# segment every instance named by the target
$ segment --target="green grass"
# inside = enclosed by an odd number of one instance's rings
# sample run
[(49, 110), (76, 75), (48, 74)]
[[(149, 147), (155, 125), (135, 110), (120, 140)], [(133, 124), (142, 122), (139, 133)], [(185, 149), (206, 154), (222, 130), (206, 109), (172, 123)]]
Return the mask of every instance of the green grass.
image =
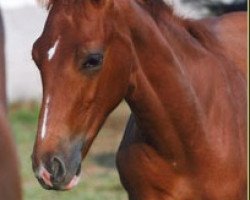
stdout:
[(83, 173), (80, 184), (76, 188), (71, 191), (63, 192), (48, 191), (43, 189), (39, 184), (35, 178), (31, 166), (31, 161), (30, 156), (32, 152), (33, 145), (36, 133), (38, 115), (39, 113), (39, 106), (35, 103), (31, 103), (27, 104), (20, 104), (12, 105), (10, 109), (10, 114), (9, 116), (14, 137), (16, 141), (20, 164), (24, 200), (80, 200), (78, 199), (87, 200), (124, 200), (128, 198), (120, 183), (118, 174), (115, 168), (115, 154), (122, 136), (128, 114), (128, 108), (123, 104), (113, 113), (100, 133), (93, 145), (86, 159), (83, 163)]

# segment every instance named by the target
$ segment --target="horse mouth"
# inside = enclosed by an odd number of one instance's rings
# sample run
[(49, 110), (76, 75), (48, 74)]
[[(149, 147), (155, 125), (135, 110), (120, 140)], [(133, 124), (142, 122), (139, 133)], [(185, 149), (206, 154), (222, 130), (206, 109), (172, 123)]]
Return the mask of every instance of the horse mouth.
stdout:
[(52, 175), (43, 167), (41, 167), (37, 176), (36, 177), (38, 181), (44, 189), (48, 190), (65, 191), (71, 190), (76, 187), (79, 183), (81, 176), (81, 165), (80, 165), (77, 170), (76, 173), (71, 179), (67, 178), (67, 180), (65, 179), (60, 182), (58, 182), (54, 181)]
[(41, 178), (38, 178), (38, 180), (42, 187), (47, 190), (65, 191), (71, 190), (78, 185), (80, 180), (80, 176), (74, 176), (70, 182), (67, 185), (63, 186), (55, 185), (49, 185), (48, 183), (44, 183), (46, 182)]

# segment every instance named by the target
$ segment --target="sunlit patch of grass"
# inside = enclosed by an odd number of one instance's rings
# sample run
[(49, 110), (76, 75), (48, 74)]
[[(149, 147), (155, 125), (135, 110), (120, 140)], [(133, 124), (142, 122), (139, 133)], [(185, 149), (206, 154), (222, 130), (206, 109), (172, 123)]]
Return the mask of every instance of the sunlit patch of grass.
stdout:
[(81, 199), (88, 200), (124, 200), (128, 198), (120, 183), (118, 174), (115, 168), (115, 153), (117, 149), (123, 133), (128, 114), (129, 113), (127, 108), (123, 103), (117, 111), (113, 113), (100, 133), (97, 139), (94, 143), (89, 154), (83, 164), (83, 175), (80, 184), (72, 191), (63, 192), (47, 191), (41, 188), (41, 187), (36, 180), (33, 174), (30, 156), (32, 152), (34, 140), (35, 140), (39, 111), (39, 107), (37, 103), (27, 103), (25, 104), (21, 103), (10, 106), (10, 110), (9, 117), (11, 124), (13, 134), (17, 144), (23, 186), (24, 200), (77, 200)]

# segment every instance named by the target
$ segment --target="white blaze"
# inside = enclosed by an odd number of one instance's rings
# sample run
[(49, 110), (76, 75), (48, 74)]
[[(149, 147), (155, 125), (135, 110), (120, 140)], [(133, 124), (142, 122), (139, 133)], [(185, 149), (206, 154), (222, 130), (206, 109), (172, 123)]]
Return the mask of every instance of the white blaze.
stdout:
[(57, 40), (54, 44), (54, 46), (49, 49), (48, 54), (48, 60), (51, 60), (54, 56), (56, 52), (59, 42), (59, 39), (57, 39)]
[(47, 129), (48, 114), (49, 110), (50, 97), (48, 96), (46, 99), (45, 108), (43, 116), (42, 126), (41, 133), (41, 138), (44, 139), (46, 135)]

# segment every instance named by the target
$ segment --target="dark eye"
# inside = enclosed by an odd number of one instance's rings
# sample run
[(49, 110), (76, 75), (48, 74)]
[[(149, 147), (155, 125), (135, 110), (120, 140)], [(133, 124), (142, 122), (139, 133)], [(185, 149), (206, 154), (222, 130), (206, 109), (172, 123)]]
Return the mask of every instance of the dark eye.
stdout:
[(83, 69), (92, 70), (98, 69), (102, 64), (103, 62), (103, 55), (101, 54), (90, 54), (90, 56), (89, 54), (83, 63), (82, 66)]

